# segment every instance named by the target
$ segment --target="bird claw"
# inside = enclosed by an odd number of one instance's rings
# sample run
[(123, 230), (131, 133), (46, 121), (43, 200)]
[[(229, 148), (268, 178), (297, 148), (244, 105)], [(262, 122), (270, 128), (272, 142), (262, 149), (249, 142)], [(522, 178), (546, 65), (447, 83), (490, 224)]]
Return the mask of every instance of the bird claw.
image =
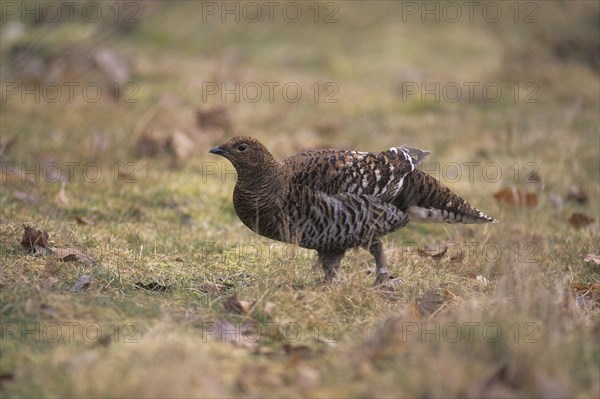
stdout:
[(393, 291), (401, 285), (402, 281), (398, 278), (394, 276), (389, 275), (386, 273), (381, 273), (377, 275), (374, 285), (373, 283), (373, 288), (381, 289), (387, 291)]
[(384, 273), (378, 273), (376, 277), (375, 281), (373, 285), (375, 287), (380, 286), (389, 279), (391, 278), (387, 272), (382, 272)]

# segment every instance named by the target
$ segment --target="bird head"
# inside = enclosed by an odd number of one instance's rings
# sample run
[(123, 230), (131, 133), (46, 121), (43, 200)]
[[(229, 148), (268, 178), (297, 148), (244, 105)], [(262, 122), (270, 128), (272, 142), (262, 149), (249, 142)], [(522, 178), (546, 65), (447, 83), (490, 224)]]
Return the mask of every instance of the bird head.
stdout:
[(223, 144), (213, 147), (210, 152), (224, 157), (232, 163), (238, 173), (245, 172), (249, 172), (271, 167), (276, 161), (264, 145), (254, 138), (246, 136), (239, 136), (231, 139)]

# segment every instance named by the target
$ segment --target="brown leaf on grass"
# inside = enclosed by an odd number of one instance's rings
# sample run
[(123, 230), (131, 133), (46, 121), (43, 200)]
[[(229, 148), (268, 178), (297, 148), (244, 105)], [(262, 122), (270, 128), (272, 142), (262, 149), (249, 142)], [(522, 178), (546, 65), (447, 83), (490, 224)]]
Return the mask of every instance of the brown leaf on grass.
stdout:
[(135, 288), (140, 289), (157, 292), (163, 292), (168, 291), (166, 290), (170, 288), (170, 286), (161, 285), (161, 284), (154, 282), (152, 282), (145, 284), (141, 282), (138, 282), (134, 284)]
[(567, 200), (568, 200), (576, 202), (583, 204), (588, 202), (588, 195), (586, 191), (582, 188), (575, 186), (571, 186), (569, 190), (569, 192), (567, 196)]
[(226, 298), (222, 305), (224, 311), (231, 313), (236, 313), (242, 315), (248, 315), (256, 303), (256, 301), (239, 300), (235, 294), (227, 298)]
[(589, 253), (589, 254), (584, 255), (583, 260), (588, 263), (595, 263), (596, 265), (600, 265), (600, 255), (596, 254)]
[(221, 105), (210, 108), (199, 108), (196, 112), (196, 116), (197, 124), (200, 128), (204, 129), (217, 128), (221, 128), (228, 131), (232, 129), (232, 123), (230, 115), (228, 109)]
[(80, 250), (76, 248), (70, 247), (65, 248), (52, 248), (51, 250), (53, 255), (60, 260), (64, 262), (68, 262), (80, 260), (88, 263), (93, 264), (97, 262), (96, 259), (91, 256), (84, 253)]
[(494, 198), (498, 201), (512, 206), (525, 206), (529, 208), (533, 208), (537, 205), (538, 201), (537, 194), (530, 192), (526, 192), (523, 190), (516, 188), (504, 188), (494, 194)]
[(451, 256), (449, 260), (450, 260), (450, 263), (460, 263), (464, 260), (465, 256), (466, 258), (465, 251), (460, 250), (459, 252), (454, 255)]
[(150, 134), (145, 133), (140, 136), (137, 140), (135, 146), (137, 155), (140, 157), (147, 157), (151, 158), (156, 157), (160, 154), (166, 150), (166, 140), (163, 139)]
[(49, 235), (45, 232), (37, 229), (37, 228), (25, 225), (24, 228), (24, 233), (20, 243), (22, 247), (26, 248), (33, 252), (46, 256), (52, 255), (62, 261), (70, 261), (81, 260), (92, 264), (96, 263), (96, 259), (91, 256), (84, 253), (80, 250), (76, 248), (49, 248)]
[(580, 228), (588, 225), (594, 222), (594, 219), (590, 217), (583, 213), (577, 212), (572, 214), (569, 220), (569, 224), (570, 223), (577, 228)]
[(70, 291), (73, 292), (81, 292), (89, 287), (91, 283), (91, 276), (89, 275), (81, 275), (78, 280), (74, 283)]
[(24, 232), (20, 244), (23, 247), (33, 252), (41, 252), (45, 253), (44, 249), (48, 250), (49, 236), (46, 232), (37, 229), (37, 228), (26, 225), (24, 227)]
[(444, 246), (444, 247), (441, 251), (437, 253), (433, 253), (432, 251), (420, 249), (420, 248), (417, 249), (417, 253), (422, 257), (430, 257), (435, 260), (439, 260), (443, 258), (446, 253), (448, 249), (448, 246)]
[(55, 202), (57, 206), (65, 208), (69, 206), (70, 201), (65, 192), (66, 184), (64, 181), (61, 185), (61, 187), (60, 191), (56, 194), (55, 198)]
[(83, 225), (94, 225), (95, 223), (94, 221), (86, 217), (80, 216), (76, 216), (75, 219), (78, 224)]

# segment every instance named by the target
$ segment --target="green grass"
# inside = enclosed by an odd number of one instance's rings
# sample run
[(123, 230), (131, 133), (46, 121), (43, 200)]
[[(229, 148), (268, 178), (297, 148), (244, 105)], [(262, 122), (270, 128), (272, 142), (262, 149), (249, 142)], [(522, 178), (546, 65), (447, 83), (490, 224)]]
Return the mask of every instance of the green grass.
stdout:
[[(21, 101), (17, 94), (2, 102), (1, 139), (15, 141), (2, 155), (0, 202), (0, 308), (1, 323), (0, 390), (5, 397), (525, 397), (597, 397), (600, 393), (600, 266), (583, 261), (583, 254), (598, 253), (600, 209), (599, 67), (590, 51), (599, 34), (596, 2), (539, 3), (538, 24), (515, 24), (510, 17), (498, 23), (421, 23), (416, 17), (402, 23), (401, 6), (387, 1), (368, 6), (360, 2), (339, 3), (338, 23), (228, 23), (212, 18), (203, 24), (200, 3), (140, 3), (139, 22), (130, 33), (115, 32), (102, 41), (97, 34), (110, 28), (110, 19), (101, 23), (27, 24), (22, 35), (0, 41), (3, 84), (39, 81), (24, 67), (15, 68), (10, 53), (29, 45), (29, 58), (59, 62), (66, 52), (75, 51), (55, 77), (44, 77), (39, 82), (97, 82), (106, 90), (98, 103), (87, 102), (78, 94), (73, 102)], [(323, 284), (314, 252), (260, 238), (240, 224), (232, 205), (233, 167), (207, 151), (233, 134), (250, 134), (262, 140), (279, 159), (304, 149), (328, 146), (376, 151), (405, 143), (433, 151), (423, 168), (501, 224), (472, 226), (411, 225), (386, 237), (391, 272), (402, 281), (393, 291), (372, 289), (374, 262), (365, 251), (349, 251), (342, 264), (343, 276), (338, 284)], [(304, 93), (297, 103), (286, 102), (276, 90), (275, 102), (221, 101), (219, 95), (202, 102), (203, 82), (299, 83)], [(496, 82), (504, 91), (500, 100), (422, 101), (418, 94), (403, 100), (399, 90), (402, 83)], [(115, 102), (107, 90), (110, 82), (87, 56), (101, 46), (128, 56), (137, 103)], [(54, 247), (76, 247), (96, 258), (97, 262), (65, 261), (29, 253), (19, 245), (25, 223), (47, 231)], [(191, 137), (190, 153), (176, 160), (167, 147), (156, 157), (138, 157), (137, 141), (142, 134), (168, 139), (177, 130)], [(224, 105), (232, 116), (233, 132), (196, 127), (195, 109)], [(505, 187), (517, 187), (537, 194), (536, 208), (513, 207), (497, 202), (492, 195)], [(311, 84), (335, 82), (337, 103), (314, 102)], [(51, 162), (63, 165), (68, 205), (55, 199), (62, 185), (51, 176)], [(573, 212), (584, 212), (596, 221), (578, 230), (567, 221)], [(226, 309), (232, 295), (247, 303), (250, 311), (243, 315)], [(584, 204), (566, 199), (571, 186), (583, 187), (589, 198)], [(92, 277), (90, 288), (78, 294), (69, 290), (84, 273)], [(445, 243), (450, 248), (441, 260), (419, 255), (417, 248), (439, 253)], [(537, 103), (525, 102), (528, 81), (535, 83)], [(159, 283), (165, 291), (140, 290), (137, 284)], [(534, 169), (543, 181), (529, 183), (526, 178)], [(11, 172), (14, 165), (30, 171), (24, 176)], [(519, 101), (514, 102), (514, 82), (521, 89)], [(455, 179), (452, 163), (459, 164), (462, 175)], [(83, 170), (93, 164), (101, 173), (93, 183), (94, 169)], [(70, 176), (64, 164), (77, 161)], [(92, 220), (92, 225), (78, 224), (77, 217)], [(465, 162), (475, 162), (472, 177)], [(35, 204), (22, 200), (29, 193)], [(224, 322), (225, 333), (214, 330)]]

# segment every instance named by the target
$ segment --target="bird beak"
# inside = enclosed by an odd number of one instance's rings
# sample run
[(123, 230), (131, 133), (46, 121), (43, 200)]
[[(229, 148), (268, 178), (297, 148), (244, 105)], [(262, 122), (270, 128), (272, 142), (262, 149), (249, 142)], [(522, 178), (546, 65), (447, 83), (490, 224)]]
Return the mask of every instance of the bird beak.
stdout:
[(218, 146), (215, 146), (208, 152), (219, 155), (224, 155), (228, 153), (227, 151), (223, 149)]

